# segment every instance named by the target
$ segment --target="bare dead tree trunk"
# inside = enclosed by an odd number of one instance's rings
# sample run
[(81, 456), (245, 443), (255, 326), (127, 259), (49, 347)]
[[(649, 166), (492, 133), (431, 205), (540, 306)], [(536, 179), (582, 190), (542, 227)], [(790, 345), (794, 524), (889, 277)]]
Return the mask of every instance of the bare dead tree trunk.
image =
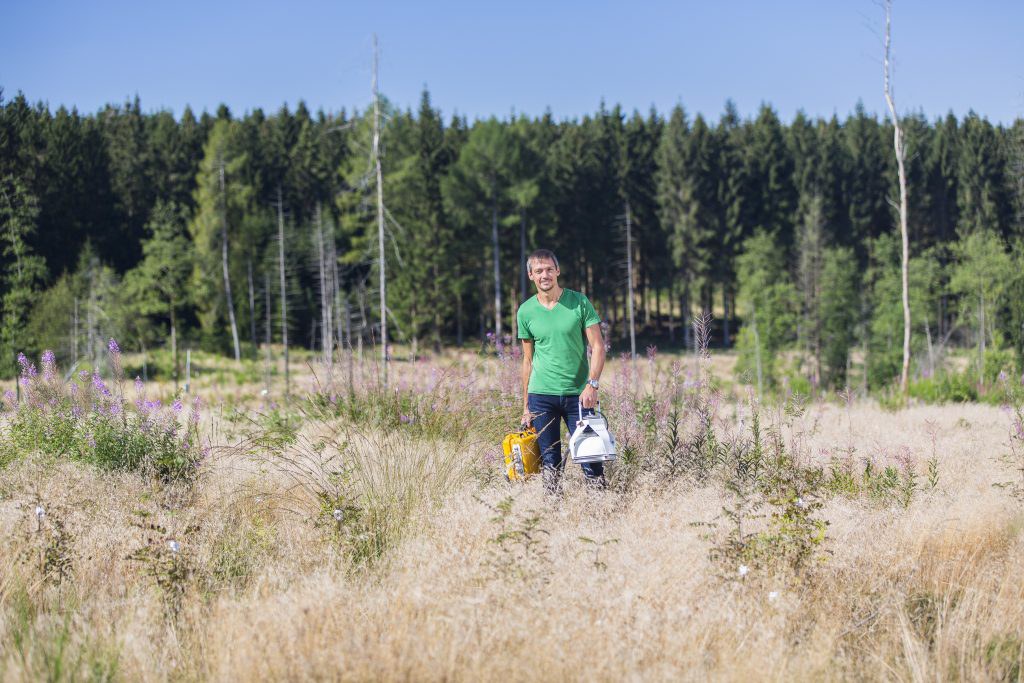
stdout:
[(176, 335), (176, 306), (174, 301), (172, 300), (169, 310), (170, 318), (170, 337), (173, 362), (173, 374), (175, 387), (175, 391), (178, 391), (179, 373), (179, 360)]
[(905, 168), (905, 142), (901, 125), (895, 106), (892, 85), (892, 70), (890, 58), (891, 48), (891, 24), (892, 0), (886, 0), (885, 7), (886, 17), (884, 70), (885, 98), (894, 124), (894, 149), (897, 162), (900, 193), (899, 211), (902, 246), (901, 268), (902, 274), (902, 301), (904, 321), (903, 350), (903, 358), (900, 383), (901, 391), (905, 398), (909, 392), (909, 377), (911, 326), (911, 316), (909, 298), (909, 251), (907, 186)]
[(751, 323), (755, 346), (755, 362), (758, 391), (758, 400), (763, 396), (763, 372), (761, 356), (761, 346), (757, 322), (757, 315), (756, 306), (752, 306)]
[(350, 303), (346, 295), (344, 304), (345, 326), (345, 341), (346, 351), (345, 356), (347, 359), (347, 369), (348, 389), (350, 397), (354, 394), (353, 363), (353, 354), (351, 338), (351, 329), (352, 327)]
[(272, 362), (272, 325), (271, 316), (272, 306), (271, 301), (269, 268), (264, 274), (265, 312), (265, 361), (264, 374), (265, 388), (269, 393), (270, 385), (270, 370)]
[(79, 359), (79, 299), (76, 297), (74, 301), (73, 326), (73, 364), (77, 366)]
[(630, 204), (627, 198), (625, 205), (626, 231), (627, 271), (627, 302), (629, 322), (629, 330), (631, 354), (631, 359), (636, 360), (635, 316), (634, 307), (633, 257), (632, 244), (632, 233), (631, 210)]
[(527, 297), (527, 254), (526, 225), (526, 209), (521, 206), (520, 235), (520, 291), (521, 301), (525, 301)]
[(333, 359), (333, 330), (330, 274), (326, 262), (326, 251), (322, 219), (322, 208), (319, 202), (316, 208), (316, 215), (318, 259), (318, 266), (320, 281), (321, 317), (321, 334), (323, 362), (330, 367)]
[(729, 349), (731, 345), (730, 320), (731, 312), (729, 304), (729, 298), (728, 285), (723, 284), (722, 292), (723, 312), (723, 345), (725, 349)]
[(249, 301), (249, 312), (251, 339), (254, 349), (258, 348), (256, 320), (255, 319), (255, 294), (252, 261), (251, 256), (247, 256), (247, 273)]
[(290, 391), (290, 380), (288, 334), (287, 297), (285, 263), (285, 240), (282, 193), (280, 185), (277, 186), (277, 194), (278, 233), (279, 249), (279, 270), (281, 313), (281, 329), (284, 357), (285, 395), (288, 396)]
[(226, 300), (231, 328), (235, 358), (236, 362), (240, 362), (240, 347), (239, 338), (230, 283), (228, 252), (229, 253), (226, 203), (225, 172), (223, 160), (221, 159), (219, 167), (219, 179), (221, 195), (222, 256), (222, 266)]
[(979, 320), (978, 351), (978, 375), (979, 379), (978, 386), (979, 393), (983, 390), (984, 380), (984, 363), (986, 347), (985, 310), (985, 305), (984, 294), (979, 294), (979, 312), (978, 316)]
[(495, 343), (501, 345), (502, 325), (501, 321), (502, 311), (500, 276), (500, 264), (499, 239), (497, 221), (497, 183), (496, 179), (492, 173), (491, 184), (492, 218), (492, 238), (493, 260), (494, 294), (495, 318)]
[(382, 170), (380, 156), (380, 118), (378, 88), (378, 63), (379, 59), (377, 37), (375, 33), (373, 38), (374, 52), (374, 61), (372, 85), (374, 110), (373, 154), (376, 168), (377, 190), (378, 238), (380, 316), (381, 326), (381, 344), (383, 384), (386, 388), (388, 384), (388, 365), (389, 359), (388, 346), (385, 261), (384, 236), (385, 231), (382, 176)]

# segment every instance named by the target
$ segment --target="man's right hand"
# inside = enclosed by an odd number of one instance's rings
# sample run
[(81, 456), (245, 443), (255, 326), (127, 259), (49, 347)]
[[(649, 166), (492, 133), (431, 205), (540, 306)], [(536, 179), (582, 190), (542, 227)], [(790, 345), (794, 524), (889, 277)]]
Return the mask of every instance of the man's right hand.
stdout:
[(524, 408), (524, 410), (521, 419), (521, 426), (528, 427), (532, 425), (532, 418), (533, 416), (531, 412), (528, 408)]

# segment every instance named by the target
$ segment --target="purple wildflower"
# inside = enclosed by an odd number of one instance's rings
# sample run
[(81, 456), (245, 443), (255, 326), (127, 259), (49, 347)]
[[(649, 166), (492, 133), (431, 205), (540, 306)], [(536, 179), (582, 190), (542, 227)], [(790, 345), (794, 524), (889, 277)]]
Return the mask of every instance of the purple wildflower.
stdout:
[(134, 383), (135, 390), (137, 394), (141, 397), (144, 392), (144, 385), (140, 377), (136, 376)]
[(16, 393), (11, 390), (4, 390), (4, 398), (12, 402), (16, 400)]
[(99, 392), (104, 393), (106, 389), (106, 386), (99, 374), (99, 373), (94, 371), (92, 378), (92, 383), (94, 388)]
[[(31, 363), (23, 353), (19, 353), (17, 359), (18, 362), (22, 369), (20, 374), (24, 378), (32, 378), (37, 376), (38, 372), (35, 365)], [(27, 382), (22, 384), (28, 386)]]
[(42, 355), (42, 362), (44, 371), (44, 375), (47, 380), (51, 379), (54, 376), (56, 363), (54, 351), (50, 350), (46, 350)]
[(183, 404), (181, 399), (177, 397), (172, 404), (172, 408), (175, 414), (179, 414), (183, 409)]
[(401, 416), (400, 414), (400, 422), (403, 424), (410, 424), (414, 421), (413, 417), (402, 414)]
[(116, 341), (112, 337), (108, 343), (108, 349), (111, 354), (117, 355), (121, 353), (120, 349)]
[(86, 370), (81, 370), (78, 374), (79, 379), (83, 382), (87, 381), (89, 377), (89, 372)]
[(656, 357), (658, 349), (656, 345), (649, 345), (646, 350), (646, 356), (649, 361), (654, 361)]

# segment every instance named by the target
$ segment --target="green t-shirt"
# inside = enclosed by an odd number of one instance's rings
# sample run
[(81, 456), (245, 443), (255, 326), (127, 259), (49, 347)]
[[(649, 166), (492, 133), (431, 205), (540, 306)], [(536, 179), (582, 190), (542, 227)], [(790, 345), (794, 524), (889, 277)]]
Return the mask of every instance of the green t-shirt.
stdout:
[(589, 372), (589, 364), (586, 354), (587, 343), (585, 333), (587, 327), (601, 322), (593, 306), (586, 296), (573, 290), (563, 289), (560, 299), (550, 311), (541, 304), (535, 294), (518, 308), (517, 319), (519, 339), (534, 340), (533, 366), (528, 386), (529, 393), (563, 396), (579, 395), (585, 387)]

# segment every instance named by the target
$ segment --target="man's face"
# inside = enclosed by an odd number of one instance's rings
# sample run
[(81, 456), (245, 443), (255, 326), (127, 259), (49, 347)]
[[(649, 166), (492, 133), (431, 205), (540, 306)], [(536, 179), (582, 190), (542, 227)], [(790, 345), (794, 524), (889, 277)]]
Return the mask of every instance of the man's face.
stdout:
[(547, 292), (554, 288), (558, 283), (559, 269), (551, 259), (538, 259), (531, 262), (531, 266), (529, 275), (530, 280), (534, 282), (540, 291)]

